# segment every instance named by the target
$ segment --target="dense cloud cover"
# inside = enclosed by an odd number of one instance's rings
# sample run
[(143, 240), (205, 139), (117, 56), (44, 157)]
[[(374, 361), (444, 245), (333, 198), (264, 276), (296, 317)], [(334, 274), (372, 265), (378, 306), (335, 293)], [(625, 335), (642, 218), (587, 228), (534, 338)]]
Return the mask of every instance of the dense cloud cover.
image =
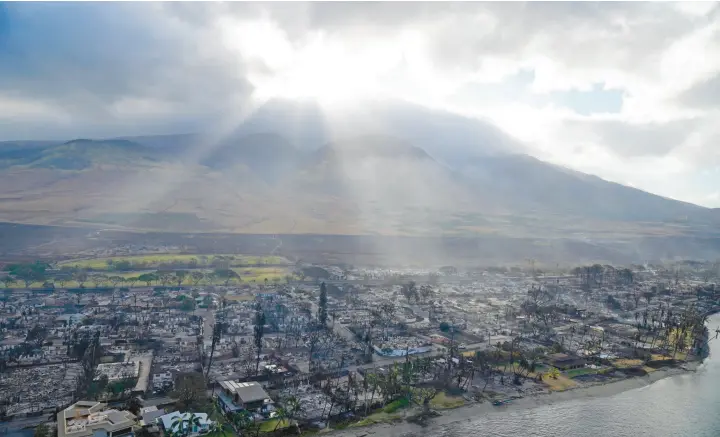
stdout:
[(259, 97), (321, 97), (335, 105), (369, 97), (393, 98), (485, 120), (525, 143), (534, 156), (659, 194), (712, 206), (720, 206), (720, 84), (720, 8), (717, 3), (351, 3), (123, 3), (108, 4), (22, 3), (0, 5), (0, 140), (126, 135), (205, 130), (240, 122)]

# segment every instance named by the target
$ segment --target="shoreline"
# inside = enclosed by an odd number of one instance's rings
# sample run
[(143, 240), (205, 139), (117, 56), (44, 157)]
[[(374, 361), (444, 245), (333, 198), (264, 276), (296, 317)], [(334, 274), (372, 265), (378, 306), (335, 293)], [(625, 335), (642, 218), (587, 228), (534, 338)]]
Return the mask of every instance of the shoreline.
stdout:
[(644, 376), (633, 377), (574, 388), (562, 391), (531, 395), (516, 399), (509, 404), (502, 406), (494, 406), (490, 401), (474, 402), (459, 407), (438, 411), (441, 415), (428, 420), (425, 426), (409, 422), (405, 420), (399, 423), (381, 423), (365, 426), (326, 431), (336, 437), (362, 437), (377, 434), (388, 436), (402, 435), (462, 421), (468, 421), (478, 416), (512, 410), (530, 409), (553, 404), (586, 399), (601, 398), (613, 396), (629, 391), (646, 387), (658, 381), (671, 377), (696, 372), (708, 357), (701, 360), (685, 363), (680, 367), (671, 367), (661, 368)]

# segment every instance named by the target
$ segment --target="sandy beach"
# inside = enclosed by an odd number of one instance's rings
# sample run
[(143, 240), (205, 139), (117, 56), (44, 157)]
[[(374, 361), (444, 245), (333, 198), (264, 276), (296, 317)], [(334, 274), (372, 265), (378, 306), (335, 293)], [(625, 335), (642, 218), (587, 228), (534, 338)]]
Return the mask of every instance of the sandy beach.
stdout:
[(481, 415), (497, 413), (504, 411), (511, 410), (534, 408), (551, 404), (578, 400), (612, 396), (623, 392), (648, 386), (657, 381), (669, 377), (695, 371), (702, 362), (691, 362), (685, 364), (681, 367), (660, 369), (642, 377), (633, 377), (610, 382), (584, 386), (563, 391), (528, 396), (514, 400), (509, 404), (502, 406), (494, 406), (490, 402), (472, 403), (458, 408), (440, 411), (441, 416), (431, 419), (424, 427), (413, 423), (405, 422), (390, 424), (381, 424), (331, 431), (333, 436), (353, 436), (358, 437), (374, 435), (391, 436), (411, 435), (422, 430), (426, 434), (428, 429), (456, 422), (466, 421)]

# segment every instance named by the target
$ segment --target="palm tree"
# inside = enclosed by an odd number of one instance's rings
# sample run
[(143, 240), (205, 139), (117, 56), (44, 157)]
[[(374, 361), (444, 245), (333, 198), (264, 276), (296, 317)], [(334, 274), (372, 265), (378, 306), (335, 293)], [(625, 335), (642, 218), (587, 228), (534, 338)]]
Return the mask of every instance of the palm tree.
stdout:
[(273, 431), (276, 431), (283, 422), (285, 422), (288, 416), (287, 415), (287, 411), (282, 407), (275, 409), (275, 415), (272, 417), (277, 421)]
[(171, 424), (171, 429), (170, 431), (171, 435), (184, 435), (185, 423), (184, 414), (181, 414), (172, 419)]
[(216, 436), (223, 436), (223, 437), (228, 435), (231, 434), (227, 428), (227, 426), (217, 421), (215, 421), (210, 425), (209, 430), (210, 433), (215, 435)]
[(373, 372), (373, 373), (366, 374), (365, 379), (367, 380), (367, 384), (372, 388), (370, 402), (366, 403), (365, 414), (367, 416), (369, 406), (372, 405), (375, 394), (379, 384), (379, 379), (377, 374)]
[(171, 426), (172, 430), (178, 429), (174, 433), (187, 437), (191, 432), (193, 427), (200, 427), (200, 417), (192, 413), (188, 417), (185, 412), (179, 416), (175, 417), (172, 421)]
[(188, 428), (187, 433), (186, 435), (190, 433), (191, 429), (194, 427), (200, 427), (200, 417), (195, 415), (196, 414), (192, 413), (191, 414), (188, 420)]
[(245, 410), (241, 410), (232, 416), (232, 421), (234, 425), (237, 432), (241, 433), (251, 427), (254, 421), (254, 417), (249, 412)]
[(286, 418), (290, 422), (294, 422), (298, 434), (300, 434), (300, 430), (299, 425), (294, 419), (296, 419), (298, 415), (302, 410), (302, 405), (296, 397), (292, 396), (285, 401), (284, 406), (284, 410)]

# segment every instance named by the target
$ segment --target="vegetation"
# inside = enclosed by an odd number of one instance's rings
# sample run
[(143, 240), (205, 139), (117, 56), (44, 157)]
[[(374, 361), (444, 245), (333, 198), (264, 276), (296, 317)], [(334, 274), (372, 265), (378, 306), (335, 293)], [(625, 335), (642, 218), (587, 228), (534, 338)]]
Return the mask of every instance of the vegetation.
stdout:
[(45, 424), (39, 424), (34, 430), (33, 437), (50, 437), (51, 433), (48, 426)]
[(291, 426), (290, 420), (282, 418), (284, 419), (271, 419), (263, 422), (260, 426), (260, 432), (270, 432), (275, 431), (279, 429), (287, 428)]
[(215, 269), (227, 269), (234, 267), (289, 265), (288, 259), (277, 256), (256, 256), (227, 254), (207, 255), (175, 254), (152, 254), (145, 255), (100, 258), (81, 260), (69, 260), (58, 263), (59, 267), (67, 266), (94, 271), (113, 272), (154, 269), (194, 269), (198, 268)]
[[(429, 406), (436, 409), (447, 409), (456, 408), (465, 404), (465, 400), (461, 397), (453, 396), (449, 396), (443, 392), (439, 392), (435, 393), (430, 393), (426, 396), (431, 396), (431, 398), (429, 402)], [(423, 400), (428, 398), (426, 397)]]
[(228, 285), (232, 284), (253, 283), (268, 285), (275, 285), (295, 279), (287, 267), (253, 266), (209, 269), (198, 265), (191, 270), (173, 269), (168, 266), (159, 266), (163, 270), (149, 271), (135, 271), (123, 261), (118, 261), (119, 269), (107, 270), (110, 266), (104, 263), (100, 263), (94, 266), (106, 266), (102, 269), (89, 267), (95, 260), (86, 260), (80, 263), (61, 264), (59, 269), (50, 272), (50, 265), (39, 262), (9, 265), (4, 268), (8, 275), (0, 279), (5, 287), (23, 286), (27, 288), (53, 288), (58, 287), (71, 289), (82, 288), (109, 288), (144, 286), (173, 286)]

